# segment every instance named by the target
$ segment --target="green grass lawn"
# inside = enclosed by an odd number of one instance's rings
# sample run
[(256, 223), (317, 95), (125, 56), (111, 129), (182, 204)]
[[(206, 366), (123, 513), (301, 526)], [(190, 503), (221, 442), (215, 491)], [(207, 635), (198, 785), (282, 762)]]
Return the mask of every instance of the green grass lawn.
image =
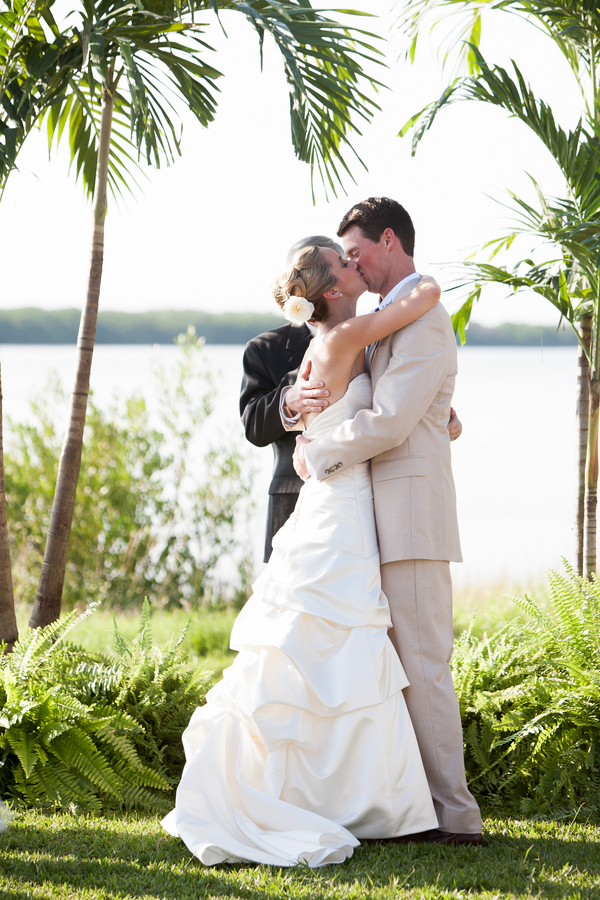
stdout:
[(600, 895), (600, 827), (570, 823), (519, 821), (487, 816), (485, 820), (485, 846), (454, 848), (381, 844), (361, 846), (347, 863), (314, 871), (307, 868), (279, 869), (262, 866), (221, 866), (208, 869), (191, 856), (182, 843), (163, 832), (156, 818), (123, 815), (110, 818), (18, 812), (8, 830), (0, 836), (0, 897), (4, 900), (134, 900), (197, 900), (201, 898), (305, 898), (311, 900), (330, 898), (408, 898), (412, 900), (440, 900), (462, 898), (560, 898), (564, 900), (596, 900)]

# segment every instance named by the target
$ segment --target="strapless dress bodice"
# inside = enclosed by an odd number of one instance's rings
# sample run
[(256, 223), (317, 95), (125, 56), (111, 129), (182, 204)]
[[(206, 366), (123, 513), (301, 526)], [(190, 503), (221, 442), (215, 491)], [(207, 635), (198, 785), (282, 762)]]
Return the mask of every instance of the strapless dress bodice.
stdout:
[(313, 440), (324, 437), (332, 432), (335, 428), (346, 420), (353, 418), (360, 409), (370, 408), (372, 404), (372, 390), (370, 378), (366, 372), (351, 380), (344, 396), (316, 416), (305, 431), (306, 438)]

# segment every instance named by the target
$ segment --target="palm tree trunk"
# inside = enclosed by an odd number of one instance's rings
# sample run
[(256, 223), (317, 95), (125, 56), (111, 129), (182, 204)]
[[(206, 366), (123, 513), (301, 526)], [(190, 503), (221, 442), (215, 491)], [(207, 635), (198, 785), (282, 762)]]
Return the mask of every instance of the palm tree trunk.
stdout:
[(589, 404), (589, 362), (585, 351), (590, 352), (591, 339), (592, 318), (591, 314), (582, 319), (578, 325), (579, 334), (584, 346), (580, 343), (578, 349), (578, 369), (576, 414), (577, 442), (575, 519), (575, 567), (577, 574), (582, 575), (584, 567), (585, 499), (585, 474), (587, 451)]
[(96, 174), (92, 251), (86, 303), (81, 319), (77, 345), (78, 353), (74, 388), (71, 397), (68, 431), (63, 444), (47, 540), (39, 583), (29, 625), (33, 628), (47, 625), (59, 618), (69, 542), (79, 474), (93, 351), (94, 347), (103, 259), (108, 165), (114, 103), (114, 94), (105, 86), (102, 96), (102, 114)]
[(589, 401), (589, 419), (585, 481), (585, 537), (584, 576), (589, 579), (596, 571), (596, 530), (597, 500), (598, 465), (598, 440), (600, 409), (599, 385), (598, 372), (591, 378)]
[(7, 519), (4, 470), (2, 412), (2, 396), (1, 373), (0, 375), (0, 641), (5, 643), (7, 652), (12, 651), (14, 645), (18, 639), (18, 631), (15, 611)]

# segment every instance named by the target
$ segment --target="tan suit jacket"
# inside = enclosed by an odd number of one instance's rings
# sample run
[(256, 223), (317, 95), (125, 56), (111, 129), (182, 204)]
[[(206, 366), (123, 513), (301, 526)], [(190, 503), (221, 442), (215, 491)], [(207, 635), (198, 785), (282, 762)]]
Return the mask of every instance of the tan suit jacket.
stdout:
[[(419, 559), (462, 561), (456, 512), (456, 498), (451, 466), (450, 440), (447, 428), (457, 367), (457, 348), (450, 318), (444, 307), (440, 303), (418, 320), (381, 341), (371, 350), (369, 364), (373, 388), (373, 408), (360, 410), (354, 418), (343, 423), (327, 437), (307, 445), (306, 454), (312, 470), (319, 481), (346, 467), (371, 459), (375, 511), (382, 564), (398, 560)], [(411, 284), (400, 296), (412, 289)]]

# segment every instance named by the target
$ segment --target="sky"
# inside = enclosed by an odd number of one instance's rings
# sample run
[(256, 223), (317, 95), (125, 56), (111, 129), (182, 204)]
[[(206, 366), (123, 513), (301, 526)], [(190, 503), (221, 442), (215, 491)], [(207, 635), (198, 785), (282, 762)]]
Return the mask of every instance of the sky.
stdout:
[[(345, 179), (346, 194), (327, 198), (320, 187), (313, 205), (308, 166), (295, 159), (290, 137), (287, 91), (279, 52), (268, 40), (261, 73), (256, 34), (239, 13), (223, 16), (227, 38), (212, 19), (205, 38), (217, 51), (208, 58), (223, 74), (216, 121), (205, 130), (190, 116), (185, 117), (181, 157), (170, 167), (147, 169), (141, 188), (125, 201), (109, 203), (100, 308), (136, 312), (159, 309), (197, 309), (209, 312), (276, 312), (269, 286), (283, 268), (287, 250), (298, 238), (315, 233), (335, 234), (339, 220), (352, 204), (368, 196), (392, 196), (411, 212), (417, 232), (415, 263), (419, 272), (434, 274), (447, 289), (456, 277), (456, 265), (508, 226), (507, 189), (533, 201), (535, 197), (528, 171), (548, 194), (561, 194), (563, 183), (552, 159), (527, 127), (496, 108), (479, 103), (460, 103), (443, 111), (412, 158), (409, 137), (398, 139), (398, 132), (409, 117), (438, 96), (453, 72), (444, 69), (438, 51), (443, 31), (423, 34), (415, 66), (405, 63), (390, 0), (358, 0), (354, 3), (328, 3), (328, 7), (355, 7), (378, 15), (360, 24), (391, 39), (384, 45), (388, 67), (378, 73), (389, 88), (376, 97), (382, 109), (353, 144), (368, 168), (366, 172), (347, 154), (357, 184)], [(0, 206), (0, 308), (34, 306), (49, 309), (83, 306), (91, 238), (91, 208), (69, 167), (66, 146), (49, 159), (45, 131), (29, 135)], [(537, 93), (549, 102), (563, 127), (574, 127), (581, 103), (568, 66), (550, 40), (531, 25), (503, 12), (484, 17), (482, 51), (488, 61), (505, 65), (514, 57)], [(474, 311), (473, 320), (491, 326), (508, 320), (551, 326), (558, 319), (552, 307), (537, 297), (506, 298), (502, 289), (491, 288)], [(460, 292), (446, 291), (444, 301), (451, 312), (459, 305)], [(508, 263), (528, 255), (530, 246), (514, 246)], [(374, 304), (368, 294), (360, 303), (364, 311)]]

